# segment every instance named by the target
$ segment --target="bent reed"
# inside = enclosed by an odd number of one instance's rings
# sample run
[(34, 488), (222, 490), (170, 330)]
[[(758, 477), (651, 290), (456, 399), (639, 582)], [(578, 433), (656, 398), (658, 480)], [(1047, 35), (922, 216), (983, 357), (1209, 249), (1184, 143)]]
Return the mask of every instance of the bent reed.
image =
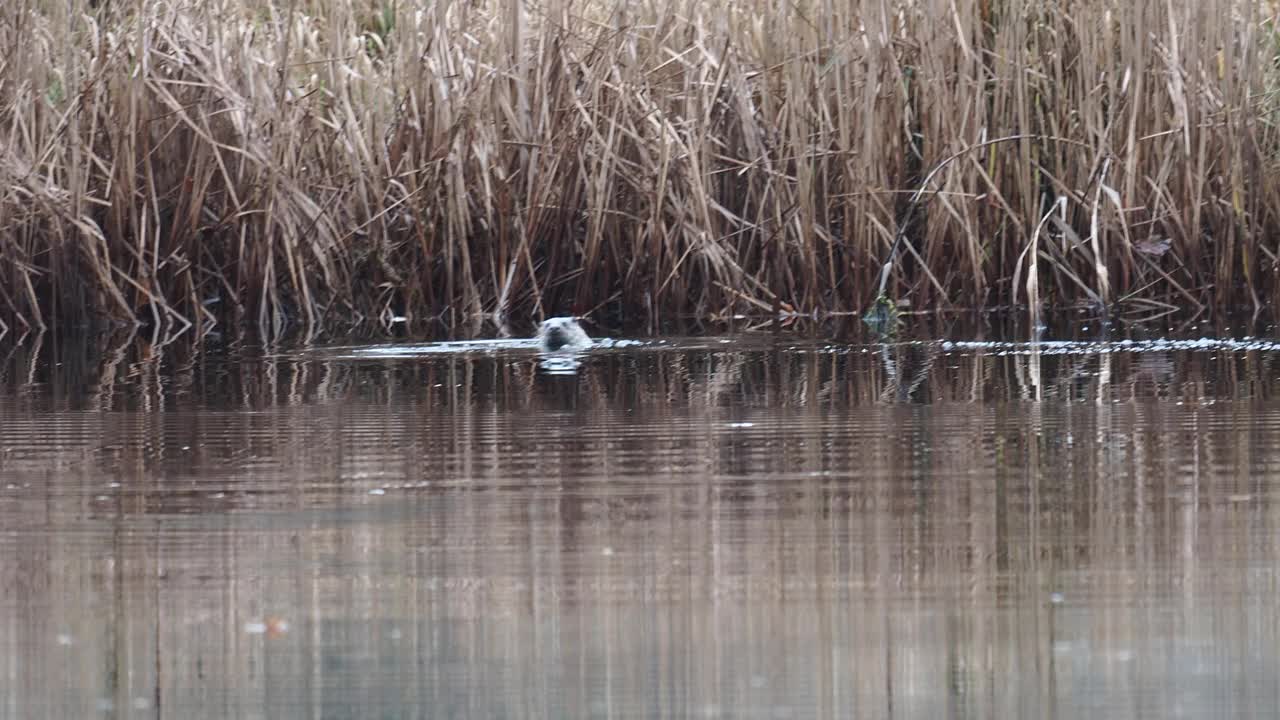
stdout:
[(878, 299), (882, 264), (902, 231), (884, 292), (917, 308), (1126, 304), (1152, 312), (1266, 303), (1280, 291), (1275, 275), (1280, 203), (1277, 18), (1257, 1), (857, 0), (848, 3), (579, 0), (439, 2), (423, 0), (6, 0), (0, 11), (0, 324), (38, 327), (93, 318), (172, 325), (239, 322), (273, 333), (290, 324), (318, 331), (363, 323), (595, 313), (652, 321), (675, 314), (858, 313)]

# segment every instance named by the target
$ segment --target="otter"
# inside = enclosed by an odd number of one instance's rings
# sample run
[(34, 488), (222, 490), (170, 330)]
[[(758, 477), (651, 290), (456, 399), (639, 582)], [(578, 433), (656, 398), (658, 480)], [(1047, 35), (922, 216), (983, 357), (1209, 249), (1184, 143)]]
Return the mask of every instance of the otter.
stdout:
[(556, 317), (545, 320), (540, 326), (538, 336), (540, 347), (544, 352), (571, 351), (585, 350), (592, 347), (593, 342), (575, 317)]

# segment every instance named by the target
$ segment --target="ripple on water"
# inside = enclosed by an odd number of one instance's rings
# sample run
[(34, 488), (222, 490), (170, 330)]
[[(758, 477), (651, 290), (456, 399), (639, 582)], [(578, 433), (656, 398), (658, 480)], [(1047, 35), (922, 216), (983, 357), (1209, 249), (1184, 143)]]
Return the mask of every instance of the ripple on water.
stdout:
[(1129, 717), (1139, 704), (1153, 716), (1230, 714), (1268, 705), (1277, 670), (1276, 571), (1280, 564), (1280, 409), (1270, 345), (1261, 340), (1076, 343), (908, 343), (880, 346), (714, 338), (606, 348), (583, 354), (570, 377), (539, 372), (532, 346), (341, 349), (199, 362), (163, 383), (130, 365), (110, 389), (54, 394), (70, 381), (0, 388), (0, 607), (11, 631), (0, 634), (0, 677), (13, 678), (8, 701), (38, 716), (83, 717), (146, 696), (175, 714), (259, 715), (518, 716), (749, 714), (820, 716), (858, 707), (864, 714)]

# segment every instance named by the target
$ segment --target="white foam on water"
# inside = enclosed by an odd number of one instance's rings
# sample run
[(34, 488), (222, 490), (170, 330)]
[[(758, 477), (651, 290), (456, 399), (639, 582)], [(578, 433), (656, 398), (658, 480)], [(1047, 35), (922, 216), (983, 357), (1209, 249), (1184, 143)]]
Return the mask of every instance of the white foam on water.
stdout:
[(1211, 351), (1224, 352), (1275, 351), (1280, 350), (1280, 343), (1253, 338), (1235, 339), (1220, 339), (1201, 338), (1184, 340), (1158, 339), (1150, 340), (1084, 341), (1000, 342), (996, 341), (945, 341), (941, 344), (944, 351), (973, 351), (988, 352), (1000, 355), (1100, 355), (1120, 352), (1131, 353), (1182, 351)]
[[(410, 359), (427, 356), (448, 355), (490, 354), (513, 351), (541, 351), (537, 338), (498, 339), (455, 341), (409, 344), (386, 344), (329, 348), (324, 350), (325, 357), (331, 359)], [(647, 347), (662, 344), (657, 341), (599, 338), (594, 340), (592, 347), (581, 352), (588, 353), (598, 350)]]

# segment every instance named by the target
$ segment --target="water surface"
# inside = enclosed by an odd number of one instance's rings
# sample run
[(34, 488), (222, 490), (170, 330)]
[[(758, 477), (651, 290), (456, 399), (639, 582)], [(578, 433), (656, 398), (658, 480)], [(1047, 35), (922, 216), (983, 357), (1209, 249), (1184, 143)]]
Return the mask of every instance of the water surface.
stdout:
[(398, 344), (273, 351), (23, 342), (0, 350), (0, 717), (242, 718), (567, 717), (1264, 717), (1280, 705), (1277, 569), (1280, 559), (1280, 408), (1275, 348), (1268, 341), (1040, 344), (937, 343), (855, 344), (755, 335), (613, 346), (552, 368), (532, 348), (507, 344), (439, 351)]

